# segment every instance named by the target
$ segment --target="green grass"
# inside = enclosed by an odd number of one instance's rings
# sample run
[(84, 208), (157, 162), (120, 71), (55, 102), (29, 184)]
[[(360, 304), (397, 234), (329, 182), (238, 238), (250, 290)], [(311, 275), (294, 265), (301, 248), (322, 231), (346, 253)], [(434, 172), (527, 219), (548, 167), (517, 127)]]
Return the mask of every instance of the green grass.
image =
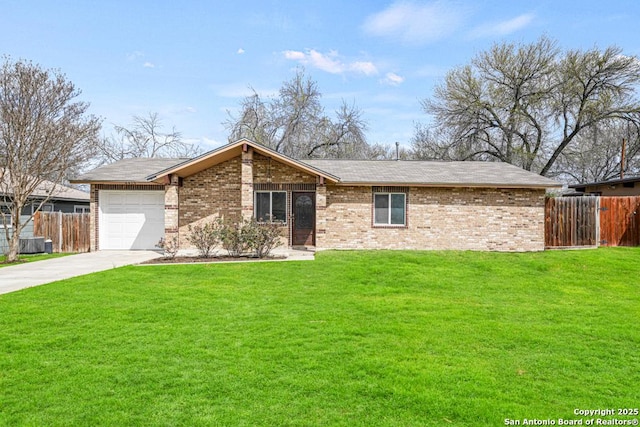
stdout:
[(640, 248), (608, 249), (517, 254), (458, 252), (322, 252), (315, 262), (298, 262), (210, 265), (126, 267), (0, 296), (0, 425), (65, 426), (71, 425), (300, 426), (505, 426), (505, 419), (576, 419), (574, 409), (638, 407), (640, 395)]
[(0, 254), (0, 268), (27, 262), (32, 262), (61, 257), (65, 256), (72, 255), (72, 253), (54, 253), (50, 254), (45, 254), (23, 255), (19, 255), (19, 261), (15, 263), (6, 263), (6, 256)]

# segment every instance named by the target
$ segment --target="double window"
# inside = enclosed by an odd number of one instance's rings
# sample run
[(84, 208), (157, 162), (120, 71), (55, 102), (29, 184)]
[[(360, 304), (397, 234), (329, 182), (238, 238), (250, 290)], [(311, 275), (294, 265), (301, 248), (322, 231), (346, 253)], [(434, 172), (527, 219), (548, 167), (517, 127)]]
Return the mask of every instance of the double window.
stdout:
[(90, 212), (90, 208), (89, 206), (81, 205), (74, 205), (74, 213), (88, 213)]
[(374, 225), (378, 225), (383, 226), (387, 225), (396, 226), (402, 226), (406, 225), (406, 193), (374, 193)]
[(285, 191), (259, 191), (255, 193), (255, 210), (254, 214), (256, 219), (261, 222), (279, 222), (286, 223), (286, 200), (287, 196)]
[[(53, 203), (45, 203), (40, 206), (40, 202), (32, 202), (31, 207), (31, 213), (33, 214), (39, 210), (43, 212), (52, 212), (54, 211), (54, 207)], [(40, 207), (40, 209), (37, 208)]]

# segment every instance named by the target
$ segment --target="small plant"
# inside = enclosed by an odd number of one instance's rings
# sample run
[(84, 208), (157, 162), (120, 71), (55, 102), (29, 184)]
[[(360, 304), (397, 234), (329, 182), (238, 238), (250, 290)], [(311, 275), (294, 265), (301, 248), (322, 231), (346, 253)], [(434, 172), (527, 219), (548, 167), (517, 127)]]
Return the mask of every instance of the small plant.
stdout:
[(228, 252), (229, 256), (236, 257), (240, 256), (248, 249), (246, 245), (246, 240), (244, 236), (242, 224), (238, 223), (226, 223), (221, 226), (220, 231), (220, 238), (223, 248)]
[(246, 253), (250, 253), (259, 258), (263, 258), (269, 255), (272, 250), (280, 244), (281, 229), (277, 223), (261, 223), (251, 219), (236, 223), (228, 223), (221, 226), (220, 231), (222, 246), (228, 252), (229, 256), (238, 257)]
[(254, 218), (251, 223), (251, 225), (254, 230), (253, 234), (254, 238), (252, 246), (255, 252), (255, 255), (259, 258), (263, 258), (269, 255), (272, 250), (280, 245), (281, 229), (280, 224), (271, 222), (265, 223), (257, 223)]
[(202, 225), (188, 226), (189, 234), (186, 239), (199, 251), (199, 257), (207, 258), (211, 256), (214, 249), (220, 243), (221, 229), (219, 220), (214, 222), (209, 222)]
[(159, 248), (164, 250), (165, 257), (172, 259), (175, 258), (179, 248), (178, 238), (175, 236), (167, 241), (165, 238), (161, 238), (159, 242), (155, 246)]

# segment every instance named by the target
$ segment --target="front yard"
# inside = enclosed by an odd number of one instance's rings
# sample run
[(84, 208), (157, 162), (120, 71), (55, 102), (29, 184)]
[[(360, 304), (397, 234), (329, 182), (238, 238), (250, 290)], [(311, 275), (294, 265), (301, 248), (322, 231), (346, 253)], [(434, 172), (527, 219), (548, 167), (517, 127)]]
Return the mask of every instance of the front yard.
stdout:
[(21, 263), (28, 262), (32, 262), (61, 257), (71, 255), (74, 253), (52, 253), (50, 254), (44, 254), (24, 255), (20, 255), (18, 263), (6, 263), (6, 255), (0, 255), (0, 268)]
[(640, 248), (607, 249), (519, 254), (459, 252), (322, 252), (311, 262), (125, 267), (0, 296), (0, 425), (209, 425), (480, 426), (505, 425), (505, 419), (582, 419), (573, 410), (638, 407), (640, 400)]

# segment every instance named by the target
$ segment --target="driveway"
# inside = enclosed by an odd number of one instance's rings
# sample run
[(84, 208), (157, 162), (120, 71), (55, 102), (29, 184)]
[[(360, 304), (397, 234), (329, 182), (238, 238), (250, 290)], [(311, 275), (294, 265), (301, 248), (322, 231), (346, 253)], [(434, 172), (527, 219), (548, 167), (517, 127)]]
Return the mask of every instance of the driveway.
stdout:
[(64, 279), (146, 261), (161, 256), (158, 252), (150, 251), (98, 251), (33, 262), (0, 268), (0, 294), (7, 293)]

